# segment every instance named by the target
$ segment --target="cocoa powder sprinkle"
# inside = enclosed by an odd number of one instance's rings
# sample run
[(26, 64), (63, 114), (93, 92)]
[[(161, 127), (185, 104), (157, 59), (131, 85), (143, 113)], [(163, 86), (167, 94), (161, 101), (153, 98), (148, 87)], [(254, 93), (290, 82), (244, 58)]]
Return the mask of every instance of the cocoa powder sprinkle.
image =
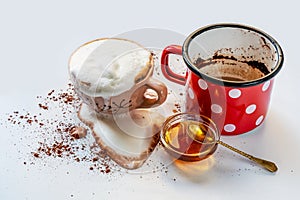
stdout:
[(29, 157), (27, 161), (22, 160), (22, 164), (29, 166), (40, 162), (44, 162), (47, 166), (47, 157), (57, 158), (65, 160), (68, 162), (85, 163), (89, 165), (88, 169), (96, 172), (97, 171), (103, 174), (111, 174), (113, 170), (114, 172), (120, 169), (95, 142), (85, 125), (78, 120), (77, 114), (81, 101), (76, 94), (72, 84), (68, 84), (66, 89), (55, 90), (53, 89), (48, 92), (46, 96), (40, 95), (36, 96), (38, 108), (41, 108), (38, 113), (24, 110), (16, 110), (11, 113), (13, 114), (7, 114), (7, 122), (12, 125), (25, 130), (30, 131), (35, 139), (38, 140), (37, 144), (27, 146), (32, 146), (29, 154), (33, 157)]

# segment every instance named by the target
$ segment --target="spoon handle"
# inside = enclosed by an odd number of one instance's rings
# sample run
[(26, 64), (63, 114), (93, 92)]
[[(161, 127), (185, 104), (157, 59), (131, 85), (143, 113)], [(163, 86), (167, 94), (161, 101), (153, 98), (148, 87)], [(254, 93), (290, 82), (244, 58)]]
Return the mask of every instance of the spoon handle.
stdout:
[(233, 147), (219, 140), (217, 143), (241, 155), (246, 157), (252, 161), (253, 161), (260, 165), (266, 169), (271, 172), (276, 172), (278, 169), (275, 163), (262, 159), (255, 157)]

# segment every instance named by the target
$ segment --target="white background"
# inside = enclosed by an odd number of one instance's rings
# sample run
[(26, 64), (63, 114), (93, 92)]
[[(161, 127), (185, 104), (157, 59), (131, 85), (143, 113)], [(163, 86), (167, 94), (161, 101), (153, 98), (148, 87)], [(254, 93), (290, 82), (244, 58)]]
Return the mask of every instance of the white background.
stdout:
[(300, 192), (300, 137), (299, 133), (300, 97), (300, 83), (299, 56), (300, 34), (298, 28), (300, 16), (298, 1), (230, 1), (164, 1), (160, 0), (144, 1), (74, 1), (69, 0), (63, 1), (11, 0), (5, 2), (1, 0), (0, 13), (0, 115), (25, 107), (30, 108), (35, 95), (47, 93), (51, 88), (59, 88), (65, 86), (68, 81), (67, 62), (72, 51), (84, 42), (101, 37), (109, 37), (136, 29), (149, 28), (167, 29), (187, 35), (196, 29), (207, 24), (222, 22), (235, 22), (251, 25), (263, 30), (273, 36), (282, 46), (285, 56), (284, 67), (276, 78), (269, 114), (263, 126), (251, 133), (233, 137), (224, 137), (225, 141), (253, 154), (275, 161), (280, 168), (276, 174), (269, 173), (230, 153), (224, 153), (228, 150), (220, 149), (223, 161), (217, 161), (213, 171), (190, 174), (170, 165), (168, 175), (153, 173), (142, 175), (124, 174), (117, 178), (106, 178), (104, 174), (89, 173), (85, 170), (72, 168), (69, 176), (65, 176), (67, 165), (60, 165), (56, 169), (49, 167), (34, 169), (24, 168), (18, 157), (18, 146), (12, 146), (6, 141), (11, 139), (11, 131), (0, 125), (0, 200), (18, 199), (175, 199), (297, 199)]

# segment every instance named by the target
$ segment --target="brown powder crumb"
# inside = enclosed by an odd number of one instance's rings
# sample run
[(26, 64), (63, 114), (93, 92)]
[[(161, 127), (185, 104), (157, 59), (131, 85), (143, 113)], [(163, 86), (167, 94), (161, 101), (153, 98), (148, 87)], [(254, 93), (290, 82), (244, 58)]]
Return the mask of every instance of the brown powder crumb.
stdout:
[(76, 139), (79, 139), (85, 137), (87, 134), (87, 129), (82, 127), (76, 126), (72, 127), (71, 127), (69, 131), (71, 136)]
[(33, 153), (33, 156), (37, 158), (39, 158), (39, 154), (37, 153)]
[(174, 113), (179, 112), (181, 112), (181, 107), (179, 103), (175, 103), (174, 105), (176, 109), (173, 110)]
[(41, 108), (45, 110), (48, 110), (48, 106), (44, 105), (43, 105), (40, 103), (37, 105)]
[(54, 92), (56, 90), (51, 90), (48, 94), (48, 96), (51, 96)]

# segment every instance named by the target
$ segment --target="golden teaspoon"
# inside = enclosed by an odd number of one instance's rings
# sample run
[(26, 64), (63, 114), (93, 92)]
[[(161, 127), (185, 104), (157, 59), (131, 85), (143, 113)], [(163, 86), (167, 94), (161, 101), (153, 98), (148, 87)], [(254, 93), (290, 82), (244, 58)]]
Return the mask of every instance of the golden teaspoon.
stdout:
[(208, 128), (203, 125), (195, 124), (190, 124), (188, 128), (188, 132), (190, 137), (194, 140), (199, 141), (197, 142), (203, 143), (203, 141), (210, 143), (214, 142), (219, 144), (245, 157), (258, 164), (266, 169), (271, 172), (276, 172), (278, 169), (275, 163), (262, 159), (255, 157), (233, 147), (219, 140), (216, 139), (218, 138), (207, 136)]
[(248, 154), (229, 145), (219, 140), (218, 139), (217, 143), (237, 153), (245, 157), (258, 164), (266, 169), (271, 172), (275, 172), (279, 169), (278, 168), (274, 162), (273, 164), (273, 162), (258, 158)]

